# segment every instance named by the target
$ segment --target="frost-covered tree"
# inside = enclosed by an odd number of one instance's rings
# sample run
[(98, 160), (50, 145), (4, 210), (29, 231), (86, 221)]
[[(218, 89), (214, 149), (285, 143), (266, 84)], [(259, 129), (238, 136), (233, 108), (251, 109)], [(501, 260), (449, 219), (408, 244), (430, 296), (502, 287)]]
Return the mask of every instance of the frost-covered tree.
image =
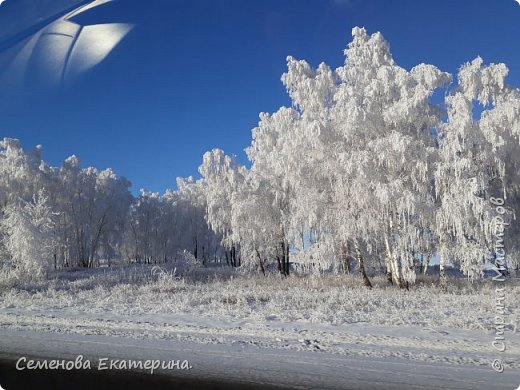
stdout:
[(211, 255), (215, 253), (219, 240), (214, 233), (208, 226), (206, 220), (206, 211), (207, 207), (203, 184), (203, 180), (194, 180), (191, 176), (186, 179), (180, 178), (177, 179), (177, 190), (175, 194), (176, 216), (179, 222), (178, 229), (179, 234), (178, 239), (182, 246), (179, 250), (187, 249), (194, 255), (195, 259), (204, 262), (210, 259)]
[(57, 197), (55, 207), (61, 216), (62, 243), (65, 254), (65, 263), (76, 262), (79, 266), (90, 267), (96, 266), (99, 259), (99, 249), (107, 236), (121, 237), (113, 233), (124, 227), (132, 197), (129, 191), (130, 182), (124, 178), (120, 178), (110, 169), (99, 171), (93, 167), (81, 169), (78, 158), (74, 156), (67, 159), (57, 173), (58, 177)]
[(240, 240), (234, 232), (233, 221), (233, 209), (238, 206), (238, 198), (237, 194), (242, 191), (247, 172), (244, 167), (236, 163), (233, 157), (225, 155), (223, 151), (219, 149), (215, 149), (205, 153), (203, 157), (203, 162), (199, 168), (199, 171), (203, 178), (202, 185), (205, 196), (206, 206), (206, 219), (208, 224), (215, 233), (222, 236), (222, 245), (229, 250), (225, 254), (227, 260), (234, 266), (238, 266), (241, 258), (240, 253)]
[(276, 257), (280, 272), (285, 275), (290, 275), (290, 263), (289, 259), (291, 242), (290, 231), (291, 227), (292, 205), (294, 194), (289, 177), (288, 154), (295, 152), (291, 138), (298, 126), (299, 115), (296, 110), (284, 107), (273, 114), (261, 113), (258, 127), (253, 130), (253, 137), (252, 144), (246, 151), (252, 165), (249, 179), (251, 188), (261, 190), (265, 206), (250, 212), (269, 213), (263, 219), (270, 224), (264, 226), (272, 240), (269, 247), (276, 248)]
[[(23, 149), (21, 144), (17, 139), (6, 138), (0, 141), (0, 222), (5, 218), (8, 211), (14, 213), (15, 208), (19, 206), (21, 202), (31, 202), (38, 191), (47, 187), (49, 178), (48, 169), (46, 165), (41, 159), (42, 147), (38, 146), (32, 151), (27, 152)], [(5, 230), (0, 228), (0, 254), (1, 260), (9, 257), (9, 253), (3, 245), (7, 239)]]
[(7, 204), (20, 198), (26, 201), (31, 201), (33, 196), (41, 188), (45, 186), (46, 176), (44, 171), (45, 165), (41, 160), (42, 146), (37, 146), (33, 152), (27, 152), (23, 149), (18, 139), (4, 138), (0, 143), (0, 207), (6, 206)]
[(173, 261), (184, 251), (189, 251), (198, 260), (207, 261), (210, 257), (210, 253), (214, 253), (214, 237), (204, 222), (204, 201), (198, 196), (191, 196), (197, 191), (186, 191), (186, 186), (191, 181), (180, 179), (181, 191), (168, 190), (164, 195), (141, 190), (141, 195), (135, 199), (131, 209), (125, 236), (124, 252), (127, 259), (140, 263), (153, 263)]
[[(471, 278), (480, 276), (485, 260), (489, 256), (494, 244), (493, 231), (494, 206), (491, 202), (492, 197), (508, 198), (510, 192), (515, 198), (518, 193), (519, 173), (518, 163), (520, 126), (520, 97), (518, 89), (507, 86), (504, 81), (509, 69), (503, 64), (483, 65), (483, 60), (479, 57), (469, 63), (464, 64), (459, 70), (457, 87), (447, 97), (448, 121), (440, 128), (440, 156), (436, 172), (436, 184), (437, 196), (441, 203), (437, 216), (436, 231), (438, 235), (441, 272), (444, 276), (445, 263), (451, 262), (460, 265), (461, 270)], [(517, 204), (514, 203), (508, 207), (509, 220)]]
[(48, 201), (48, 197), (42, 189), (33, 198), (32, 202), (27, 202), (21, 199), (17, 202), (10, 203), (5, 209), (5, 217), (1, 222), (1, 226), (5, 234), (3, 238), (4, 244), (10, 257), (16, 277), (26, 280), (35, 280), (43, 278), (46, 272), (52, 265), (55, 243), (53, 214)]
[(131, 254), (128, 254), (133, 260), (139, 263), (156, 263), (167, 259), (166, 245), (167, 236), (163, 233), (167, 224), (164, 218), (165, 209), (161, 196), (157, 193), (151, 193), (141, 189), (141, 195), (137, 197), (132, 206), (131, 213), (128, 223), (128, 242)]
[(345, 52), (346, 64), (338, 72), (342, 81), (338, 95), (346, 103), (337, 105), (340, 111), (335, 114), (340, 123), (338, 127), (346, 129), (348, 140), (342, 158), (350, 169), (346, 176), (357, 190), (353, 195), (355, 207), (363, 212), (359, 227), (363, 236), (385, 243), (387, 272), (400, 287), (406, 282), (413, 283), (415, 279), (414, 265), (414, 253), (429, 251), (431, 238), (429, 234), (433, 207), (432, 164), (435, 159), (434, 143), (431, 135), (433, 127), (438, 125), (440, 120), (440, 110), (428, 102), (434, 90), (448, 83), (450, 79), (449, 75), (430, 65), (421, 64), (408, 71), (396, 65), (390, 54), (389, 46), (380, 33), (368, 36), (364, 29), (354, 28), (353, 33), (354, 39)]
[[(277, 183), (278, 193), (288, 194), (284, 214), (289, 216), (290, 236), (303, 247), (307, 238), (318, 257), (340, 258), (345, 269), (349, 269), (350, 258), (355, 257), (365, 285), (370, 285), (365, 266), (365, 254), (376, 258), (386, 245), (386, 266), (388, 274), (398, 285), (414, 281), (413, 254), (431, 249), (431, 227), (433, 211), (432, 169), (436, 151), (431, 129), (440, 123), (441, 111), (428, 101), (433, 91), (450, 81), (449, 75), (432, 66), (422, 64), (408, 71), (396, 65), (390, 53), (389, 46), (379, 32), (369, 36), (364, 29), (354, 28), (353, 40), (345, 51), (345, 65), (333, 71), (323, 63), (315, 70), (306, 62), (288, 58), (288, 72), (281, 77), (293, 101), (293, 109), (282, 108), (272, 116), (263, 115), (260, 128), (254, 130), (253, 151), (264, 160), (253, 162), (270, 182)], [(298, 234), (304, 239), (296, 240)]]

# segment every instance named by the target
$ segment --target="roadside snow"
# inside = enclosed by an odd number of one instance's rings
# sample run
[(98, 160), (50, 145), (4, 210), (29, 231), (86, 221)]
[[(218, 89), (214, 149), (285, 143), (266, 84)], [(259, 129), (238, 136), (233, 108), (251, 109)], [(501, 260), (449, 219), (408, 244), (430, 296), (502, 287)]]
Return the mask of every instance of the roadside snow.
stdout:
[(141, 339), (89, 335), (45, 333), (0, 329), (0, 349), (4, 355), (13, 357), (26, 356), (45, 358), (58, 357), (62, 359), (73, 360), (80, 354), (91, 361), (94, 370), (100, 358), (137, 360), (154, 359), (163, 361), (176, 360), (188, 360), (193, 368), (188, 371), (162, 371), (158, 373), (181, 377), (241, 383), (246, 390), (251, 384), (274, 385), (289, 389), (313, 389), (369, 390), (377, 389), (394, 390), (411, 389), (424, 390), (433, 389), (470, 390), (481, 389), (512, 390), (517, 387), (518, 373), (510, 370), (498, 375), (487, 367), (436, 363), (412, 362), (396, 358), (369, 358), (356, 355), (338, 355), (333, 353), (257, 348), (247, 345), (204, 344), (169, 340)]
[[(256, 370), (260, 383), (291, 382), (289, 373), (302, 375), (301, 389), (312, 382), (319, 388), (343, 388), (339, 384), (367, 386), (379, 381), (391, 381), (384, 388), (517, 389), (520, 379), (520, 338), (515, 325), (518, 311), (520, 287), (513, 283), (508, 286), (508, 317), (511, 321), (506, 326), (506, 351), (500, 354), (490, 346), (494, 338), (493, 319), (494, 294), (491, 285), (474, 286), (462, 284), (449, 291), (442, 291), (433, 286), (423, 285), (409, 292), (378, 286), (372, 290), (359, 289), (350, 278), (288, 279), (273, 278), (255, 279), (242, 277), (209, 279), (203, 282), (179, 278), (170, 272), (154, 278), (143, 278), (127, 270), (115, 272), (66, 274), (44, 285), (0, 290), (0, 352), (17, 356), (23, 353), (39, 356), (44, 352), (55, 357), (67, 353), (99, 356), (112, 351), (112, 344), (121, 344), (120, 353), (149, 360), (148, 354), (181, 348), (183, 352), (197, 360), (202, 352), (213, 351), (213, 360), (200, 360), (200, 370), (234, 376), (238, 380), (249, 370)], [(506, 369), (503, 374), (494, 373), (490, 363), (496, 358), (501, 358)], [(284, 367), (275, 379), (270, 379), (277, 362)], [(345, 367), (355, 372), (354, 377), (346, 375)], [(41, 347), (47, 340), (53, 340), (51, 346)], [(228, 372), (231, 360), (238, 365)], [(321, 380), (329, 386), (318, 386)], [(239, 359), (239, 352), (247, 359)], [(153, 346), (161, 346), (156, 352)]]

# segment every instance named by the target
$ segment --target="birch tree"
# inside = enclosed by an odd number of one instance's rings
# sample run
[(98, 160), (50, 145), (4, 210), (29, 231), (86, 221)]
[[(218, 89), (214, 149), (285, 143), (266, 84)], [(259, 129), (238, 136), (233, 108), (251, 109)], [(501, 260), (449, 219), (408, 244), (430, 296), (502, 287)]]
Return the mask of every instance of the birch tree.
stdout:
[(345, 65), (333, 71), (323, 63), (315, 71), (305, 62), (288, 58), (288, 72), (282, 77), (297, 111), (291, 126), (286, 126), (286, 143), (277, 144), (278, 160), (284, 162), (297, 198), (291, 211), (295, 211), (299, 225), (306, 225), (330, 243), (321, 247), (332, 247), (328, 254), (338, 253), (348, 269), (349, 258), (355, 257), (365, 285), (370, 286), (364, 262), (365, 254), (376, 255), (383, 242), (386, 246), (386, 265), (388, 276), (400, 286), (414, 281), (413, 253), (432, 249), (431, 226), (434, 205), (432, 179), (432, 171), (435, 152), (432, 128), (440, 124), (441, 110), (428, 102), (433, 91), (449, 82), (451, 76), (430, 65), (422, 64), (408, 71), (396, 65), (390, 53), (389, 45), (379, 32), (369, 36), (363, 28), (354, 28), (352, 41), (345, 51)]
[[(520, 102), (518, 89), (511, 88), (504, 83), (509, 69), (503, 64), (483, 65), (483, 60), (479, 57), (459, 68), (458, 85), (446, 99), (446, 105), (448, 109), (448, 120), (441, 128), (441, 138), (440, 157), (436, 172), (436, 180), (437, 196), (441, 203), (437, 216), (437, 232), (439, 239), (439, 252), (441, 264), (441, 276), (445, 279), (445, 267), (448, 262), (459, 264), (463, 272), (472, 279), (481, 276), (484, 263), (491, 253), (494, 239), (493, 222), (495, 206), (491, 202), (492, 197), (499, 197), (507, 200), (508, 191), (515, 195), (518, 191), (518, 162), (520, 126), (519, 124)], [(511, 219), (514, 209), (510, 206), (506, 222)]]
[(203, 178), (203, 189), (205, 193), (206, 203), (206, 220), (208, 224), (215, 233), (222, 236), (222, 245), (229, 250), (225, 254), (227, 260), (233, 266), (238, 266), (239, 264), (241, 241), (238, 234), (233, 234), (236, 226), (233, 222), (233, 208), (237, 206), (238, 198), (237, 193), (243, 190), (244, 181), (247, 174), (245, 167), (241, 166), (230, 156), (226, 156), (222, 150), (218, 149), (214, 149), (205, 153), (203, 157), (203, 163), (198, 169)]

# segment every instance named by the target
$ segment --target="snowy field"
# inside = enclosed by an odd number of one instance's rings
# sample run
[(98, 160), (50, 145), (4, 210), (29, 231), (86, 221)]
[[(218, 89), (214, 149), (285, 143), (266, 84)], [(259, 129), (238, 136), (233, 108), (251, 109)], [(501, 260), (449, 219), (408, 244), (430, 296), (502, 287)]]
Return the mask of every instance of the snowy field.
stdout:
[[(374, 289), (359, 288), (359, 280), (353, 276), (328, 276), (309, 278), (269, 276), (261, 278), (232, 273), (227, 269), (198, 269), (184, 276), (176, 275), (176, 270), (147, 266), (133, 266), (92, 270), (70, 270), (53, 273), (48, 281), (21, 287), (3, 286), (0, 293), (0, 331), (4, 335), (0, 351), (41, 356), (43, 351), (63, 357), (67, 343), (106, 337), (124, 345), (159, 345), (170, 348), (181, 343), (188, 357), (198, 350), (224, 351), (221, 359), (213, 359), (213, 375), (217, 375), (219, 365), (226, 365), (227, 352), (242, 351), (249, 360), (265, 354), (278, 357), (291, 356), (291, 368), (300, 358), (309, 360), (332, 359), (337, 365), (343, 358), (350, 366), (352, 361), (393, 362), (395, 371), (429, 366), (429, 370), (462, 369), (459, 386), (450, 388), (488, 388), (483, 383), (503, 384), (506, 388), (520, 376), (520, 338), (517, 328), (520, 287), (515, 279), (508, 282), (506, 297), (509, 323), (506, 327), (506, 351), (500, 354), (491, 345), (494, 338), (495, 287), (491, 280), (472, 284), (464, 280), (453, 280), (445, 291), (437, 287), (434, 276), (424, 278), (410, 291), (388, 287), (383, 279), (374, 278)], [(68, 354), (100, 354), (111, 349), (101, 340), (93, 347), (67, 350)], [(42, 339), (49, 340), (62, 338), (62, 342), (54, 342), (54, 348), (33, 348)], [(490, 363), (496, 358), (502, 358), (505, 371), (501, 374), (494, 372)], [(471, 369), (478, 373), (482, 387), (470, 381)], [(324, 382), (334, 389), (334, 378), (341, 380), (340, 371)], [(325, 371), (319, 365), (308, 369), (321, 376)], [(422, 384), (412, 380), (401, 384), (406, 388)], [(142, 359), (148, 358), (144, 350), (131, 353)], [(234, 371), (237, 378), (246, 375), (238, 365)], [(208, 372), (211, 361), (204, 361), (198, 365)], [(439, 382), (427, 382), (425, 387), (438, 388)], [(360, 375), (370, 365), (358, 365)], [(366, 371), (367, 379), (381, 377)], [(20, 337), (20, 331), (29, 333), (30, 337)], [(464, 387), (465, 379), (474, 385)], [(386, 364), (379, 372), (390, 368)]]

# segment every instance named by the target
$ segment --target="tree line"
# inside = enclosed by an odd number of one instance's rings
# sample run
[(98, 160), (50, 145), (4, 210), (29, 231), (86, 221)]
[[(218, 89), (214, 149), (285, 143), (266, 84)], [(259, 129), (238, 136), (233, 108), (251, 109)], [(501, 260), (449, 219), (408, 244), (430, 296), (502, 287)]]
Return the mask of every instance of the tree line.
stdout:
[[(261, 112), (259, 124), (252, 132), (252, 143), (246, 150), (251, 166), (242, 166), (218, 148), (204, 154), (199, 171), (201, 179), (177, 179), (177, 189), (161, 194), (144, 191), (135, 198), (130, 192), (130, 182), (108, 169), (82, 168), (74, 155), (58, 167), (50, 167), (41, 159), (41, 148), (26, 153), (17, 140), (5, 138), (0, 144), (0, 196), (2, 252), (14, 268), (25, 274), (40, 275), (49, 267), (99, 267), (100, 260), (121, 259), (131, 262), (152, 263), (174, 261), (179, 251), (189, 251), (201, 263), (218, 261), (253, 272), (289, 274), (297, 267), (315, 272), (359, 272), (363, 285), (371, 286), (370, 276), (373, 271), (384, 273), (389, 282), (403, 288), (415, 283), (418, 273), (427, 270), (432, 257), (438, 258), (442, 278), (448, 265), (455, 267), (472, 279), (481, 277), (485, 262), (500, 264), (497, 269), (501, 274), (518, 267), (518, 225), (515, 220), (519, 206), (520, 91), (504, 82), (509, 71), (504, 64), (484, 64), (480, 56), (460, 67), (456, 78), (432, 65), (420, 64), (407, 71), (395, 63), (388, 44), (380, 33), (369, 35), (364, 28), (355, 27), (346, 50), (344, 64), (334, 70), (322, 62), (316, 69), (304, 61), (287, 57), (288, 71), (281, 77), (293, 104), (270, 114)], [(498, 256), (507, 260), (497, 263)]]

